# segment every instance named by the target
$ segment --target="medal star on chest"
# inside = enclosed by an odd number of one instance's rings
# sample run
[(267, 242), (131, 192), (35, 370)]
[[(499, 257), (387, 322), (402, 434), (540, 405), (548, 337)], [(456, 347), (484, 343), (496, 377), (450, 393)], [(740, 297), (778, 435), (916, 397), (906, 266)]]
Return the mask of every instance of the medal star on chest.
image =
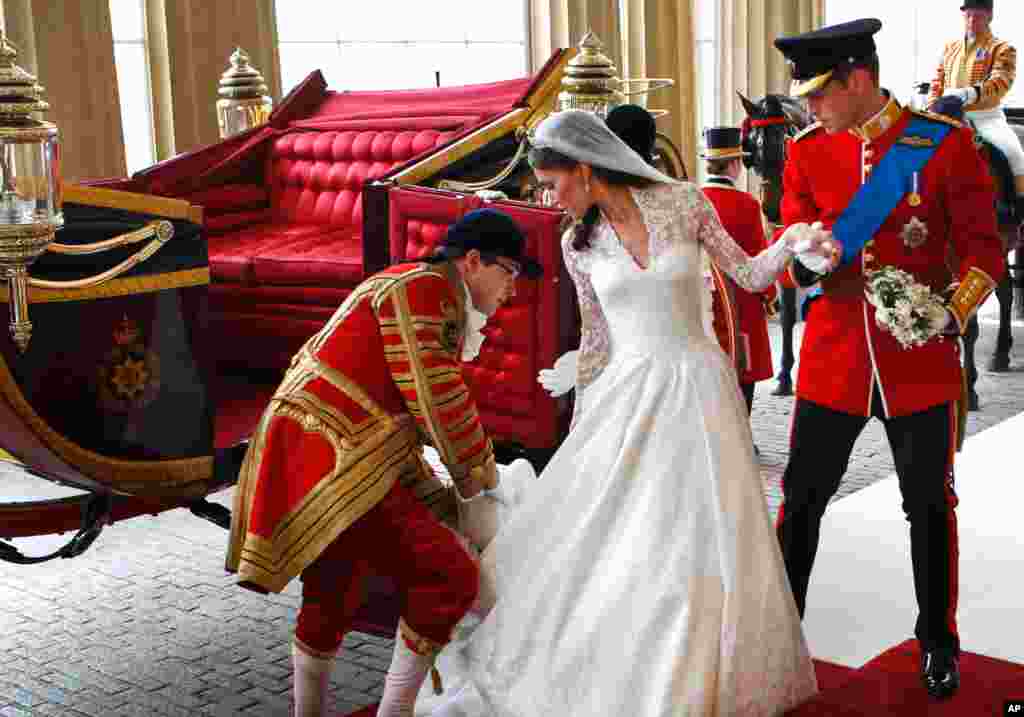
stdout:
[(926, 224), (917, 217), (912, 217), (904, 226), (900, 235), (905, 246), (909, 249), (915, 249), (921, 246), (926, 242), (928, 235), (928, 228)]

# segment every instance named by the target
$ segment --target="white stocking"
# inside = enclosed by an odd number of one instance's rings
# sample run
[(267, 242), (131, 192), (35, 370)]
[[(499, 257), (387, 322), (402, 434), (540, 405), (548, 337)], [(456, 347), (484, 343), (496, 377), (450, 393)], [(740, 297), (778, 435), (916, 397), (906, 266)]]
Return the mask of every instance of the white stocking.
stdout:
[(384, 692), (377, 713), (377, 717), (412, 717), (415, 701), (423, 682), (433, 663), (432, 658), (413, 652), (408, 646), (400, 633), (396, 635), (392, 660), (385, 679)]
[(326, 714), (326, 705), (327, 689), (333, 662), (332, 658), (315, 657), (301, 650), (293, 642), (292, 646), (293, 680), (294, 717), (321, 717)]

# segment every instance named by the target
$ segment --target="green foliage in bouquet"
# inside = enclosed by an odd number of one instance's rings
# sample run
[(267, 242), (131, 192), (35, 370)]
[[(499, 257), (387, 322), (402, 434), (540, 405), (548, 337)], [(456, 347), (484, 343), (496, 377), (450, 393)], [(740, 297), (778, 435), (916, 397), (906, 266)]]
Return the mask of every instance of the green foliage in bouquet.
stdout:
[(866, 298), (875, 308), (875, 320), (879, 327), (891, 334), (906, 349), (922, 345), (941, 332), (947, 322), (947, 311), (941, 298), (928, 287), (915, 281), (912, 275), (895, 267), (887, 266), (867, 274), (865, 290)]

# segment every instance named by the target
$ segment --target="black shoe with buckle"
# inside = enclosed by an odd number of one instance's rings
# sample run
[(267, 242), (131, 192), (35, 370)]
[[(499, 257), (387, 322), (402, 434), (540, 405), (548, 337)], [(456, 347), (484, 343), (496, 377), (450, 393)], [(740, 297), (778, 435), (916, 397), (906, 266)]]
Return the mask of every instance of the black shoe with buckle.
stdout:
[(922, 681), (930, 696), (937, 699), (944, 699), (953, 695), (960, 686), (960, 674), (957, 656), (952, 648), (937, 648), (932, 650), (924, 651), (922, 655), (921, 668)]

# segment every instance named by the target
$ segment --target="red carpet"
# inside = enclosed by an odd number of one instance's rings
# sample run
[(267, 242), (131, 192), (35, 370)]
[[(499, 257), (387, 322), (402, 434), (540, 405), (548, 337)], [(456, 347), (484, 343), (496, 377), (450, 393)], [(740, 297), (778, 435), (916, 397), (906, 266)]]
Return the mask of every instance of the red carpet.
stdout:
[(348, 715), (345, 717), (375, 717), (377, 712), (377, 704), (374, 704), (359, 710)]
[[(962, 686), (954, 698), (941, 702), (930, 699), (920, 683), (919, 672), (920, 655), (916, 641), (910, 640), (888, 650), (858, 669), (816, 660), (814, 664), (821, 692), (815, 699), (788, 713), (787, 717), (976, 717), (1003, 717), (1003, 704), (1010, 699), (1024, 699), (1024, 666), (966, 652), (961, 657)], [(377, 704), (352, 713), (347, 717), (376, 717)]]
[(833, 689), (844, 686), (856, 673), (856, 669), (834, 663), (818, 660), (813, 660), (813, 663), (820, 692)]
[(962, 653), (960, 663), (962, 682), (961, 688), (953, 698), (941, 702), (930, 699), (920, 682), (919, 673), (920, 654), (916, 641), (910, 640), (888, 650), (864, 665), (843, 686), (830, 688), (824, 684), (817, 698), (788, 713), (788, 717), (883, 717), (889, 715), (901, 717), (1002, 717), (1004, 701), (1024, 698), (1024, 666), (967, 652)]

